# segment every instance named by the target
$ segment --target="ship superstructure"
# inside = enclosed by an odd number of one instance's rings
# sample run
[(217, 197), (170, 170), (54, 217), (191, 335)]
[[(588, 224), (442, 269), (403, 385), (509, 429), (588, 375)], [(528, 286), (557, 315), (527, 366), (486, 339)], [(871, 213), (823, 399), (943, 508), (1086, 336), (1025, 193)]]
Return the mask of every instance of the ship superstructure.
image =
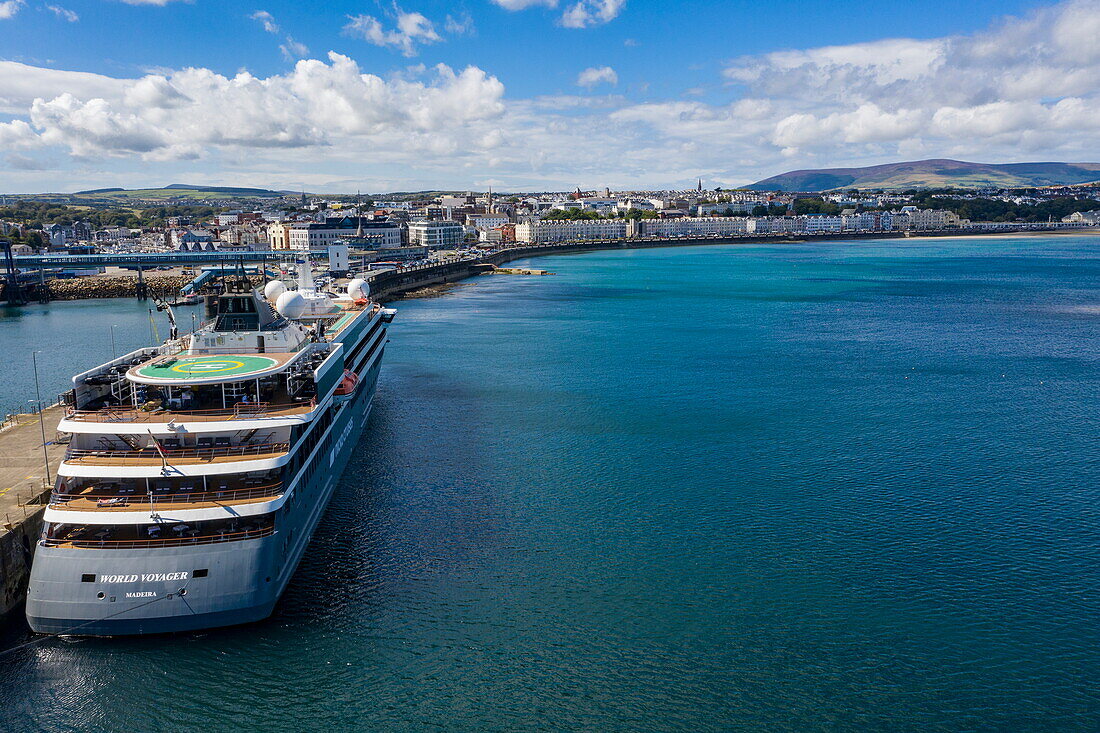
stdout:
[(223, 282), (221, 293), (207, 297), (208, 321), (191, 335), (173, 336), (160, 346), (139, 349), (74, 377), (69, 408), (58, 429), (72, 435), (44, 520), (44, 529), (34, 557), (27, 603), (27, 618), (34, 631), (59, 634), (112, 635), (181, 631), (248, 622), (268, 616), (290, 578), (325, 508), (370, 411), (392, 312), (369, 300), (366, 282), (354, 279), (340, 296), (315, 289), (307, 263), (300, 266), (297, 290), (273, 280), (260, 293), (243, 276)]

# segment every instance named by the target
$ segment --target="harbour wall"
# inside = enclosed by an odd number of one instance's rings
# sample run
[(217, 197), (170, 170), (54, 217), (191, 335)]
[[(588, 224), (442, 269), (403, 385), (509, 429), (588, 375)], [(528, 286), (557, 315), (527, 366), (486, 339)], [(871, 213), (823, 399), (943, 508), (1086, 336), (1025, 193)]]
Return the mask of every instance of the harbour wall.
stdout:
[[(74, 278), (53, 278), (45, 280), (46, 301), (134, 297), (138, 295), (139, 279), (136, 273), (119, 275), (98, 275)], [(159, 295), (169, 300), (176, 298), (182, 288), (194, 280), (194, 276), (174, 274), (152, 274), (144, 273), (143, 278), (146, 293)], [(0, 275), (0, 301), (4, 300), (6, 284)], [(252, 274), (249, 279), (255, 284), (261, 284), (264, 279)]]
[(12, 518), (13, 522), (6, 530), (0, 532), (0, 619), (21, 604), (26, 595), (34, 549), (41, 532), (45, 504), (22, 506), (27, 511)]
[[(43, 515), (51, 488), (50, 478), (54, 477), (66, 447), (56, 429), (62, 415), (62, 408), (54, 404), (41, 412), (10, 416), (0, 424), (0, 619), (20, 605), (25, 597), (34, 550), (41, 531)], [(47, 440), (43, 451), (43, 434)]]

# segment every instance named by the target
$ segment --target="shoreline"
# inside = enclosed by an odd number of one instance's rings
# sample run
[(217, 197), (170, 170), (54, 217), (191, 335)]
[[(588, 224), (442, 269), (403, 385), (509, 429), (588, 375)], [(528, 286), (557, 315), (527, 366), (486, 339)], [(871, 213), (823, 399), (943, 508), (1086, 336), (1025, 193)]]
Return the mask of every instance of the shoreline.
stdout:
[[(1084, 227), (1077, 229), (1051, 229), (1004, 231), (971, 231), (945, 230), (908, 235), (904, 232), (853, 232), (812, 235), (749, 235), (713, 239), (651, 240), (643, 239), (532, 244), (508, 248), (477, 259), (426, 265), (411, 270), (385, 271), (368, 277), (373, 292), (380, 302), (427, 297), (439, 297), (449, 290), (448, 286), (518, 259), (596, 251), (696, 246), (747, 244), (803, 244), (820, 241), (899, 240), (924, 240), (946, 238), (982, 238), (986, 237), (1100, 235), (1100, 227)], [(68, 301), (136, 297), (137, 275), (107, 273), (83, 278), (63, 279), (57, 278), (47, 281), (51, 301)], [(146, 274), (145, 281), (150, 291), (170, 298), (193, 279), (187, 275), (165, 274)]]
[[(954, 230), (942, 230), (914, 235), (903, 232), (846, 233), (782, 237), (769, 235), (714, 239), (586, 241), (514, 247), (474, 260), (423, 266), (409, 270), (381, 272), (369, 278), (373, 295), (381, 302), (411, 298), (408, 294), (425, 288), (453, 283), (482, 274), (488, 270), (519, 259), (621, 249), (644, 249), (670, 247), (747, 244), (803, 244), (822, 241), (897, 240), (925, 240), (949, 238), (968, 238), (1064, 235), (1100, 235), (1100, 227), (1085, 227), (1077, 229), (1051, 229), (1004, 231), (983, 231), (961, 232)], [(430, 297), (437, 297), (443, 293), (434, 293)]]

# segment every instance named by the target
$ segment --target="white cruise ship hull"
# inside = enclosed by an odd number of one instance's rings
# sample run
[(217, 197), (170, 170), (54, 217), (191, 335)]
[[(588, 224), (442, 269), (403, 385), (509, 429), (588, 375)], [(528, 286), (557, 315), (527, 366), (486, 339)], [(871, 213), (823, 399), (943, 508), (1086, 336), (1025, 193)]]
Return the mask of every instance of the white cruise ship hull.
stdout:
[(178, 632), (255, 622), (269, 616), (292, 576), (326, 508), (370, 413), (384, 348), (380, 350), (361, 377), (353, 395), (337, 399), (334, 417), (315, 447), (312, 458), (303, 464), (291, 488), (296, 502), (282, 505), (274, 532), (266, 537), (228, 542), (147, 549), (84, 549), (38, 546), (34, 558), (25, 613), (31, 629), (38, 633), (108, 636)]

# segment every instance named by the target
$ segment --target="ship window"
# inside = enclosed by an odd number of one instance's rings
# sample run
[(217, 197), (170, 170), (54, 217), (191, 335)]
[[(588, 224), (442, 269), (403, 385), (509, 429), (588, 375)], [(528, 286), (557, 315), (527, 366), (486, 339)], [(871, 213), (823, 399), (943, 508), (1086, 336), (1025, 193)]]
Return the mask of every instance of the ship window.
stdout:
[(95, 582), (96, 574), (82, 574), (81, 578), (81, 582)]
[(207, 569), (197, 569), (199, 570), (194, 570), (192, 574), (192, 578), (198, 578), (207, 577), (209, 570)]

